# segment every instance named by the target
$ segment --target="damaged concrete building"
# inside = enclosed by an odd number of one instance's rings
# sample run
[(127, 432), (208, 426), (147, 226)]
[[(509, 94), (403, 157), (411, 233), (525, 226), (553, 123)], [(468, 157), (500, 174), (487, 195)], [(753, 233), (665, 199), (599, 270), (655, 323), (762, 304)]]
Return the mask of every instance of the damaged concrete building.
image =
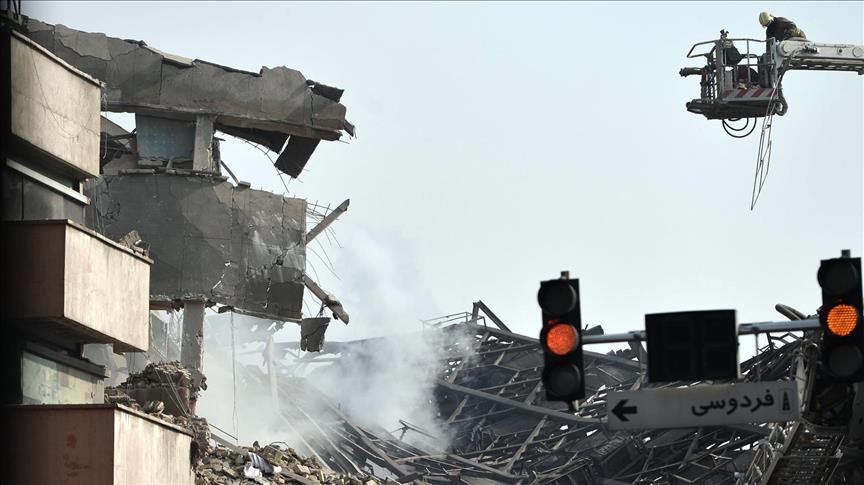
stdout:
[(339, 102), (343, 91), (304, 78), (300, 72), (284, 67), (249, 72), (161, 52), (142, 41), (131, 41), (28, 20), (27, 35), (44, 48), (106, 84), (101, 99), (105, 111), (134, 112), (136, 127), (131, 134), (103, 116), (101, 124), (101, 176), (86, 183), (83, 192), (93, 201), (85, 209), (85, 223), (115, 241), (135, 231), (135, 243), (146, 247), (154, 262), (150, 284), (151, 308), (184, 309), (184, 364), (200, 370), (200, 337), (204, 307), (218, 304), (225, 310), (321, 327), (330, 320), (302, 322), (303, 292), (308, 288), (344, 323), (350, 319), (336, 298), (324, 291), (306, 273), (305, 245), (315, 234), (306, 232), (307, 201), (255, 189), (235, 178), (232, 185), (222, 171), (234, 176), (220, 156), (218, 132), (261, 145), (277, 153), (275, 169), (297, 178), (321, 140), (337, 140), (345, 133), (354, 135), (354, 126), (345, 119), (346, 108)]
[[(575, 412), (545, 399), (541, 387), (542, 352), (536, 339), (515, 333), (481, 301), (470, 311), (426, 322), (421, 340), (434, 335), (439, 348), (424, 403), (432, 410), (448, 440), (405, 419), (395, 431), (362, 422), (312, 383), (327, 372), (351, 376), (358, 368), (348, 355), (371, 361), (385, 339), (330, 343), (324, 351), (288, 358), (299, 351), (319, 351), (331, 316), (347, 324), (350, 318), (341, 303), (306, 274), (306, 246), (348, 208), (347, 201), (330, 211), (319, 213), (303, 200), (254, 189), (234, 175), (221, 155), (219, 133), (242, 139), (276, 153), (275, 169), (288, 176), (299, 177), (321, 140), (332, 141), (355, 132), (340, 101), (343, 91), (311, 80), (285, 66), (248, 72), (163, 52), (142, 42), (79, 31), (22, 17), (18, 9), (2, 16), (1, 64), (3, 245), (0, 252), (7, 289), (4, 310), (3, 366), (11, 378), (4, 387), (3, 449), (0, 483), (157, 483), (186, 484), (284, 483), (351, 485), (386, 483), (471, 484), (513, 483), (598, 484), (757, 483), (772, 472), (776, 483), (807, 483), (855, 468), (855, 455), (837, 456), (846, 437), (840, 429), (800, 422), (614, 432), (607, 426), (606, 401), (610, 392), (647, 388), (642, 344), (606, 354), (585, 351), (586, 398)], [(258, 317), (262, 323), (244, 332), (249, 341), (264, 343), (263, 365), (237, 366), (242, 392), (271, 399), (275, 410), (268, 419), (294, 431), (296, 451), (282, 441), (240, 447), (195, 412), (196, 394), (206, 387), (202, 364), (206, 308)], [(755, 357), (742, 364), (744, 380), (797, 379), (813, 390), (815, 335), (788, 334), (771, 338)], [(272, 336), (283, 325), (299, 324), (299, 342), (275, 343)], [(135, 113), (135, 128), (127, 130), (102, 115), (105, 111)], [(303, 315), (302, 298), (307, 290), (322, 303), (319, 315)], [(142, 357), (136, 365), (116, 366), (116, 354)], [(211, 354), (235, 365), (235, 355), (215, 345)], [(296, 367), (321, 366), (302, 377)], [(155, 312), (169, 311), (170, 324)], [(850, 407), (840, 397), (831, 406)], [(318, 224), (306, 227), (311, 213)]]
[[(306, 274), (306, 244), (347, 209), (347, 200), (307, 230), (307, 201), (255, 189), (235, 177), (219, 154), (220, 132), (259, 145), (277, 154), (274, 169), (293, 178), (300, 175), (321, 140), (332, 141), (355, 131), (346, 119), (341, 90), (305, 78), (300, 72), (286, 67), (264, 68), (254, 73), (166, 53), (144, 43), (43, 23), (20, 14), (20, 3), (10, 2), (2, 13), (2, 118), (4, 242), (1, 259), (8, 289), (4, 318), (9, 324), (3, 343), (4, 369), (13, 377), (4, 390), (4, 448), (18, 451), (4, 456), (3, 483), (193, 483), (196, 435), (193, 428), (161, 418), (165, 405), (135, 406), (105, 397), (105, 380), (110, 376), (115, 354), (137, 352), (150, 357), (154, 335), (164, 334), (152, 310), (183, 311), (182, 340), (173, 353), (190, 372), (188, 409), (173, 409), (176, 414), (194, 412), (195, 393), (206, 387), (202, 364), (202, 334), (205, 308), (211, 307), (299, 325), (311, 351), (321, 347), (329, 320), (325, 308), (346, 325), (350, 318), (337, 299)], [(135, 128), (127, 131), (103, 115), (107, 112), (135, 113)], [(306, 289), (323, 303), (319, 315), (303, 315), (302, 304)], [(157, 468), (140, 460), (156, 455), (165, 459)], [(39, 467), (20, 459), (39, 456)], [(178, 383), (162, 383), (176, 393)]]
[(276, 169), (297, 178), (321, 140), (338, 140), (343, 133), (354, 134), (354, 127), (345, 118), (345, 108), (339, 101), (343, 91), (304, 78), (300, 72), (282, 66), (254, 73), (164, 53), (140, 41), (132, 41), (45, 24), (31, 19), (27, 24), (28, 36), (58, 57), (105, 83), (102, 102), (106, 111), (135, 113), (136, 128), (132, 134), (106, 119), (102, 120), (101, 176), (88, 185), (85, 191), (95, 202), (87, 207), (87, 222), (115, 240), (135, 230), (158, 262), (153, 268), (152, 295), (169, 303), (199, 298), (268, 318), (300, 321), (300, 300), (305, 284), (306, 201), (248, 188), (248, 184), (235, 179), (232, 185), (222, 171), (232, 174), (220, 157), (218, 131), (261, 145), (277, 153)]

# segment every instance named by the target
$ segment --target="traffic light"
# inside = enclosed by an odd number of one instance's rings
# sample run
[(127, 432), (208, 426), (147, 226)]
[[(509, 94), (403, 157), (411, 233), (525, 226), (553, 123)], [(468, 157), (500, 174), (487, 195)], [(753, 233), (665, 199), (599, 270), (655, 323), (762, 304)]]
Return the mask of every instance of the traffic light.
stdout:
[(544, 366), (542, 378), (548, 401), (563, 401), (569, 403), (584, 398), (585, 392), (582, 345), (582, 337), (578, 279), (569, 279), (567, 272), (562, 272), (562, 278), (541, 282), (538, 298), (538, 302), (541, 308), (543, 325), (539, 339), (544, 352)]
[(845, 250), (843, 257), (823, 260), (816, 277), (822, 290), (822, 306), (819, 311), (819, 317), (823, 332), (821, 359), (823, 369), (828, 378), (837, 382), (857, 382), (864, 381), (864, 327), (862, 320), (862, 297), (861, 258), (850, 258)]

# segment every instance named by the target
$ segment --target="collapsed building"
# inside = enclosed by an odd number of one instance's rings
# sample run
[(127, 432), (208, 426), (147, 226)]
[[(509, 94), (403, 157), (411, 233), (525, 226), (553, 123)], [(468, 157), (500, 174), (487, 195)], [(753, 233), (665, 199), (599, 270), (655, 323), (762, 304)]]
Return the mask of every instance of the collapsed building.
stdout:
[[(368, 358), (383, 350), (382, 339), (332, 343), (321, 353), (292, 358), (300, 344), (280, 344), (277, 387), (283, 419), (301, 415), (318, 423), (314, 432), (305, 433), (302, 451), (317, 456), (335, 470), (362, 470), (386, 480), (450, 483), (659, 484), (858, 483), (864, 476), (859, 448), (848, 427), (836, 425), (849, 419), (853, 397), (818, 383), (818, 332), (772, 334), (754, 357), (741, 363), (743, 382), (796, 380), (803, 399), (802, 419), (785, 423), (724, 425), (712, 427), (615, 431), (607, 426), (607, 396), (617, 391), (654, 387), (683, 387), (699, 383), (676, 382), (660, 385), (647, 383), (646, 349), (636, 341), (626, 349), (605, 354), (585, 351), (586, 397), (572, 413), (564, 403), (547, 401), (540, 382), (544, 356), (537, 339), (512, 332), (481, 300), (470, 311), (431, 320), (419, 339), (435, 334), (441, 348), (428, 391), (446, 439), (441, 440), (436, 434), (401, 419), (397, 432), (358, 423), (333, 403), (339, 396), (321, 397), (307, 382), (295, 377), (298, 366), (331, 366), (330, 373), (350, 375)], [(310, 382), (321, 382), (321, 369), (307, 375)], [(588, 334), (602, 334), (602, 327), (588, 327)], [(270, 381), (259, 379), (259, 386), (266, 387)]]
[[(203, 318), (206, 307), (298, 324), (310, 351), (320, 347), (331, 315), (347, 324), (350, 318), (340, 302), (306, 274), (306, 245), (347, 209), (347, 202), (324, 214), (301, 199), (258, 190), (234, 176), (219, 151), (219, 132), (253, 143), (277, 154), (274, 166), (280, 175), (299, 177), (321, 140), (332, 141), (355, 131), (346, 119), (341, 90), (305, 78), (300, 72), (286, 67), (264, 68), (255, 73), (165, 53), (144, 43), (47, 24), (20, 15), (20, 3), (10, 2), (2, 13), (2, 105), (3, 271), (8, 292), (3, 314), (11, 332), (3, 340), (4, 369), (13, 377), (4, 389), (4, 448), (17, 450), (3, 458), (4, 483), (192, 483), (196, 432), (191, 424), (198, 392), (207, 387), (202, 365)], [(183, 311), (182, 338), (173, 351), (190, 374), (189, 383), (163, 382), (161, 399), (137, 400), (106, 398), (105, 383), (117, 369), (115, 354), (150, 356), (156, 324), (152, 310)], [(174, 401), (184, 422), (164, 418), (165, 392), (189, 391)], [(135, 129), (129, 132), (102, 115), (105, 111), (135, 113)], [(318, 315), (303, 315), (301, 302), (307, 289), (323, 304)], [(165, 457), (158, 468), (143, 462), (149, 456)], [(308, 232), (306, 214), (313, 214), (320, 222)], [(39, 457), (40, 466), (24, 457)]]
[[(204, 307), (218, 304), (225, 310), (323, 328), (330, 320), (316, 319), (302, 322), (303, 291), (308, 288), (345, 324), (350, 319), (335, 297), (325, 291), (306, 274), (305, 246), (318, 232), (306, 232), (307, 201), (258, 190), (235, 178), (232, 185), (222, 171), (234, 176), (220, 155), (218, 133), (225, 133), (276, 152), (275, 169), (292, 177), (298, 177), (321, 140), (338, 140), (343, 133), (354, 134), (354, 126), (345, 119), (345, 107), (339, 103), (343, 91), (304, 78), (300, 72), (284, 67), (249, 72), (165, 53), (138, 41), (132, 41), (50, 25), (31, 19), (26, 24), (28, 37), (58, 57), (105, 83), (101, 102), (105, 111), (135, 112), (135, 131), (131, 134), (106, 118), (101, 118), (100, 176), (85, 183), (84, 194), (93, 201), (84, 210), (84, 223), (115, 241), (134, 233), (132, 244), (142, 245), (154, 261), (150, 284), (151, 309), (185, 309), (182, 361), (196, 372), (200, 370), (200, 337)], [(347, 202), (329, 215), (334, 216), (347, 209)]]
[[(644, 349), (639, 345), (609, 354), (585, 352), (587, 398), (575, 413), (545, 399), (541, 386), (542, 354), (536, 339), (514, 333), (480, 301), (469, 312), (426, 323), (442, 348), (428, 395), (446, 438), (404, 419), (396, 431), (362, 423), (312, 384), (326, 369), (298, 376), (298, 361), (284, 358), (297, 350), (321, 350), (329, 317), (302, 314), (302, 295), (309, 289), (339, 321), (349, 322), (341, 303), (306, 274), (305, 246), (348, 208), (345, 202), (307, 229), (307, 201), (253, 189), (234, 175), (220, 155), (218, 132), (237, 137), (277, 153), (276, 171), (298, 177), (320, 141), (355, 133), (340, 102), (342, 91), (310, 80), (287, 67), (248, 72), (163, 52), (140, 42), (83, 32), (14, 15), (2, 31), (3, 200), (4, 238), (0, 254), (9, 289), (5, 311), (11, 329), (3, 341), (4, 368), (14, 377), (4, 389), (4, 454), (0, 471), (3, 483), (248, 483), (261, 482), (350, 485), (373, 482), (486, 484), (491, 483), (817, 483), (833, 475), (860, 481), (853, 452), (838, 456), (847, 438), (844, 430), (807, 420), (769, 425), (755, 424), (638, 431), (611, 431), (606, 425), (606, 396), (612, 391), (644, 388)], [(271, 418), (297, 433), (296, 451), (281, 443), (235, 445), (195, 414), (195, 396), (206, 386), (202, 361), (204, 309), (209, 307), (264, 319), (250, 338), (266, 341), (266, 370), (241, 366), (242, 383), (247, 391), (271, 397), (276, 409)], [(816, 336), (787, 334), (774, 338), (743, 366), (744, 380), (797, 379), (812, 394)], [(353, 363), (345, 356), (377, 353), (376, 340), (329, 344), (323, 354), (304, 354), (300, 365), (330, 365), (329, 372), (348, 373)], [(280, 345), (271, 338), (284, 321), (300, 324), (300, 342)], [(129, 132), (101, 115), (102, 111), (135, 112), (136, 128)], [(842, 396), (814, 413), (847, 413), (851, 404)], [(121, 372), (114, 355), (140, 355), (143, 361)], [(172, 326), (150, 311), (171, 310)], [(184, 310), (179, 334), (173, 318)]]

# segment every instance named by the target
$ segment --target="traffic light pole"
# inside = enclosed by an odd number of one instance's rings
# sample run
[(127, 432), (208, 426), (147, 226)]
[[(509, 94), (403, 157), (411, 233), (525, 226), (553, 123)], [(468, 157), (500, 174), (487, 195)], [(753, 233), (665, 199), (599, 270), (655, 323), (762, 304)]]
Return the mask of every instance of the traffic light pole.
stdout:
[[(784, 332), (814, 330), (820, 329), (820, 324), (818, 318), (810, 318), (800, 320), (773, 322), (762, 322), (746, 323), (738, 325), (738, 335)], [(615, 334), (601, 335), (583, 335), (583, 344), (599, 344), (623, 342), (633, 342), (646, 341), (645, 330), (643, 330)]]

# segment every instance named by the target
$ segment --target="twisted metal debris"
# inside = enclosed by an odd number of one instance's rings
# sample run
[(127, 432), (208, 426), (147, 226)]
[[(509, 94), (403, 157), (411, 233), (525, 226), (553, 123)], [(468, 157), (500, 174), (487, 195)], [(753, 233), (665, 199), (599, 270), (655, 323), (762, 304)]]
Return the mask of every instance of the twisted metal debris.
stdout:
[[(449, 342), (434, 393), (438, 411), (452, 439), (449, 449), (437, 451), (421, 450), (386, 432), (361, 428), (307, 383), (296, 379), (280, 384), (285, 420), (296, 421), (300, 415), (317, 425), (318, 435), (306, 444), (334, 469), (347, 472), (360, 468), (403, 482), (414, 480), (426, 483), (586, 483), (689, 483), (710, 484), (755, 483), (784, 459), (784, 439), (799, 422), (782, 425), (742, 425), (638, 431), (610, 431), (606, 425), (606, 396), (611, 392), (646, 387), (641, 347), (604, 354), (585, 351), (586, 397), (574, 414), (561, 403), (547, 402), (541, 388), (542, 353), (536, 339), (512, 332), (479, 301), (472, 313), (457, 314), (426, 322), (431, 328), (453, 337)], [(741, 363), (744, 382), (812, 378), (807, 352), (812, 352), (814, 336), (789, 334), (771, 336), (756, 357)], [(324, 352), (338, 353), (363, 342), (330, 344)], [(456, 344), (465, 331), (473, 335), (473, 349)], [(305, 362), (331, 362), (333, 357), (322, 354)], [(422, 431), (406, 423), (403, 433)], [(660, 387), (680, 387), (696, 383), (671, 383)]]

